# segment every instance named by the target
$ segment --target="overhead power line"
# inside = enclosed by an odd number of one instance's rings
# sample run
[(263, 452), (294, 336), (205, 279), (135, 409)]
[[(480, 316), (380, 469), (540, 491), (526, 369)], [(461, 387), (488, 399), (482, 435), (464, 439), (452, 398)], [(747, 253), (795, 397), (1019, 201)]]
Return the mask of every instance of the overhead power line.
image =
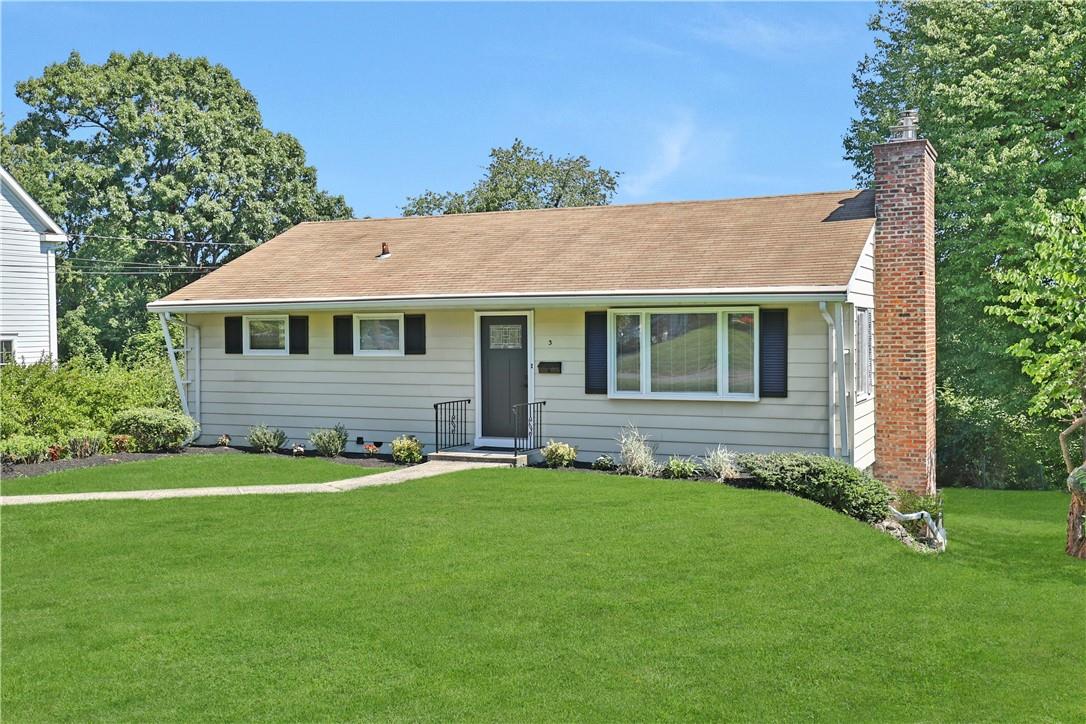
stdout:
[[(118, 236), (87, 234), (67, 234), (62, 234), (70, 239), (89, 238), (107, 240), (136, 241), (153, 243), (176, 244), (195, 246), (251, 247), (256, 245), (237, 242), (197, 241)], [(0, 231), (6, 231), (28, 233), (36, 233), (31, 230), (0, 227)]]

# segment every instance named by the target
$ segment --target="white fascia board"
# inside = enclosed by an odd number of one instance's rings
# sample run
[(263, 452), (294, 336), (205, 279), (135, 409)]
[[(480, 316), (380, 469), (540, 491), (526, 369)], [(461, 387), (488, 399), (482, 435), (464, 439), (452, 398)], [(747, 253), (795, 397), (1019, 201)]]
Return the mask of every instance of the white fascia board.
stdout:
[(37, 203), (22, 187), (7, 170), (0, 166), (0, 181), (11, 189), (14, 194), (46, 229), (46, 234), (53, 234), (61, 236), (66, 241), (67, 237), (59, 226)]
[(816, 287), (764, 288), (705, 290), (626, 291), (586, 293), (464, 295), (448, 295), (314, 299), (267, 299), (152, 302), (147, 305), (149, 311), (202, 312), (304, 310), (322, 311), (401, 308), (507, 308), (511, 305), (539, 307), (576, 307), (677, 304), (717, 304), (723, 302), (768, 303), (833, 301), (845, 301), (847, 287)]

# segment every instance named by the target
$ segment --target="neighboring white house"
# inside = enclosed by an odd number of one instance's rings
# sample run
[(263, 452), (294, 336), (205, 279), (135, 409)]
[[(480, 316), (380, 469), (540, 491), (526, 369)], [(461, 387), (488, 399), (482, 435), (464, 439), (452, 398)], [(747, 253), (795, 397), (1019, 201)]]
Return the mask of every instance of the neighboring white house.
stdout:
[(57, 359), (57, 315), (55, 273), (55, 247), (67, 239), (61, 228), (41, 208), (5, 169), (0, 168), (0, 186), (3, 190), (0, 205), (0, 365), (11, 362), (32, 363), (44, 358)]
[(350, 434), (350, 451), (406, 433), (416, 435), (430, 451), (458, 447), (534, 449), (551, 437), (577, 445), (581, 462), (616, 452), (615, 439), (624, 425), (635, 424), (665, 455), (697, 455), (721, 443), (737, 450), (822, 452), (874, 470), (892, 485), (923, 491), (934, 486), (934, 151), (906, 124), (899, 139), (876, 148), (875, 189), (727, 200), (515, 211), (444, 216), (303, 223), (148, 307), (158, 313), (184, 315), (186, 364), (174, 366), (184, 405), (201, 425), (201, 442), (211, 443), (224, 432), (243, 442), (249, 426), (268, 423), (300, 441), (313, 429), (343, 422)]

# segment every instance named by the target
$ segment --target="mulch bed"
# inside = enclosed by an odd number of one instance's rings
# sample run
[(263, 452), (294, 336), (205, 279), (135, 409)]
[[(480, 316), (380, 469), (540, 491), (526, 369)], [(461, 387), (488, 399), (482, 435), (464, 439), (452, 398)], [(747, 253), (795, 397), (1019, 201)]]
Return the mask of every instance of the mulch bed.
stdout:
[[(113, 453), (78, 459), (72, 458), (29, 464), (3, 465), (3, 474), (4, 478), (19, 477), (32, 477), (67, 470), (170, 457), (201, 455), (236, 454), (246, 454), (246, 450), (230, 447), (208, 447), (190, 446), (176, 453)], [(375, 467), (392, 467), (390, 460), (379, 457), (342, 456), (334, 459), (336, 462), (368, 468)], [(286, 458), (292, 456), (289, 452), (279, 453)]]

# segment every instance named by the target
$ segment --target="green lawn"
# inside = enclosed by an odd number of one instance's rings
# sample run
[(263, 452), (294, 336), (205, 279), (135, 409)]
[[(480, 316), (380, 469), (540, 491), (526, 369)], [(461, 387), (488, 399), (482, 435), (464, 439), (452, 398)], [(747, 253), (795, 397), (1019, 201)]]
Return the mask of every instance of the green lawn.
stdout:
[(66, 470), (41, 476), (0, 479), (0, 494), (7, 495), (161, 489), (169, 488), (318, 483), (345, 479), (389, 470), (393, 468), (368, 468), (317, 458), (292, 458), (284, 456), (248, 454), (189, 454), (136, 462), (111, 464), (87, 468)]
[(3, 509), (2, 703), (5, 720), (490, 720), (511, 721), (684, 719), (867, 721), (1081, 721), (1086, 713), (1082, 676), (1086, 665), (1086, 567), (1062, 554), (1067, 497), (1057, 492), (947, 491), (950, 550), (940, 558), (917, 555), (872, 529), (808, 502), (774, 493), (704, 484), (507, 468), (476, 471), (335, 495), (261, 496), (29, 506)]

